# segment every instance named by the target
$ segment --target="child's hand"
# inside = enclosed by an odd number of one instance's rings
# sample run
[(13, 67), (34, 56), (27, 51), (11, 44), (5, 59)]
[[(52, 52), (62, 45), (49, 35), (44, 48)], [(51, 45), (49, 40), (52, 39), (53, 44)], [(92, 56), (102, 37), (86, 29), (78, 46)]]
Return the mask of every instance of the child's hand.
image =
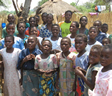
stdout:
[(32, 59), (31, 55), (28, 55), (24, 58), (24, 62), (26, 62)]
[(31, 57), (34, 61), (35, 59), (35, 55), (34, 54), (30, 54)]
[(79, 75), (80, 77), (84, 76), (83, 72), (81, 71), (80, 67), (76, 67), (75, 70), (75, 74)]

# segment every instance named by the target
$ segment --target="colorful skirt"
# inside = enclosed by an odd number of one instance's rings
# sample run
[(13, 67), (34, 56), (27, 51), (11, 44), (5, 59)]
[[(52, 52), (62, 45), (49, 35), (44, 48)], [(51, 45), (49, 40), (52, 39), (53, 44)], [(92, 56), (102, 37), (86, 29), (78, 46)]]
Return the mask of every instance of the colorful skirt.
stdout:
[(51, 75), (53, 76), (46, 76), (43, 74), (44, 75), (40, 74), (39, 75), (39, 96), (56, 96), (55, 82), (56, 78), (56, 73), (55, 73), (53, 74)]
[(39, 87), (38, 82), (38, 75), (37, 71), (33, 70), (23, 70), (23, 89), (22, 96), (39, 96), (38, 93), (38, 85)]

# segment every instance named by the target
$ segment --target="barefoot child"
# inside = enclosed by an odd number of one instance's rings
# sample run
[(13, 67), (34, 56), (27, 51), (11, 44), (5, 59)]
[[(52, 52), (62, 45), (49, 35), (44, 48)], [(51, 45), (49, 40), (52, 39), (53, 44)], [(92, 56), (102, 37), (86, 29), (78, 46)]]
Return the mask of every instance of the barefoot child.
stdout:
[(60, 43), (62, 38), (60, 37), (59, 36), (60, 28), (58, 24), (53, 24), (51, 28), (52, 34), (52, 36), (48, 38), (44, 38), (51, 41), (52, 45), (52, 52), (55, 53), (62, 51), (61, 50)]
[(23, 73), (21, 78), (22, 78), (23, 89), (22, 96), (28, 96), (26, 95), (31, 96), (38, 96), (38, 74), (34, 69), (34, 64), (35, 56), (42, 53), (40, 50), (35, 48), (36, 44), (37, 44), (37, 40), (36, 36), (32, 35), (28, 38), (27, 44), (28, 42), (27, 46), (28, 45), (26, 49), (22, 50), (20, 54), (19, 53), (19, 58), (17, 68), (22, 70), (21, 73)]
[(56, 96), (56, 92), (55, 88), (54, 84), (55, 85), (56, 76), (54, 75), (56, 75), (55, 72), (56, 71), (58, 67), (56, 57), (54, 54), (50, 54), (51, 48), (52, 50), (52, 45), (50, 41), (48, 40), (44, 40), (42, 43), (42, 50), (43, 54), (39, 55), (36, 56), (35, 61), (35, 68), (34, 66), (35, 70), (37, 70), (39, 73), (39, 95), (37, 96)]
[(99, 70), (96, 76), (95, 87), (92, 94), (88, 95), (91, 96), (111, 96), (112, 94), (112, 85), (111, 87), (112, 83), (112, 45), (107, 45), (103, 47), (101, 51), (101, 53), (100, 62), (102, 66)]
[[(100, 62), (99, 64), (100, 59), (101, 51), (102, 46), (98, 45), (94, 45), (91, 49), (89, 56), (89, 62), (90, 64), (87, 70), (87, 72), (80, 67), (76, 67), (75, 70), (75, 74), (76, 74), (82, 78), (84, 80), (85, 84), (84, 92), (84, 96), (88, 96), (88, 89), (94, 90), (93, 89), (95, 85), (95, 78), (97, 73), (101, 66)], [(85, 76), (86, 73), (86, 78)]]
[(79, 27), (79, 26), (78, 22), (74, 21), (73, 21), (70, 26), (70, 29), (69, 29), (71, 33), (72, 34), (68, 34), (67, 37), (70, 38), (71, 42), (71, 46), (69, 50), (71, 52), (73, 52), (77, 54), (77, 52), (75, 46), (75, 39), (76, 33)]
[(95, 41), (97, 40), (95, 39), (98, 34), (98, 30), (95, 26), (91, 26), (93, 27), (90, 27), (89, 32), (89, 38), (88, 43), (86, 47), (86, 51), (88, 52), (88, 56), (90, 52), (92, 46), (97, 45), (102, 45), (99, 41)]
[[(84, 34), (78, 34), (75, 39), (75, 46), (78, 53), (79, 51), (79, 53), (76, 58), (75, 60), (76, 68), (78, 66), (85, 70), (87, 70), (88, 64), (88, 59), (89, 61), (88, 56), (88, 54), (85, 49), (85, 48), (87, 44), (87, 36)], [(77, 82), (75, 80), (76, 83), (75, 84), (77, 83), (77, 86), (76, 85), (73, 86), (76, 86), (76, 92), (77, 96), (83, 96), (84, 92), (84, 82), (78, 75), (77, 80)]]
[(4, 73), (4, 96), (21, 96), (19, 81), (19, 77), (18, 72), (16, 68), (18, 60), (19, 52), (20, 54), (21, 50), (17, 48), (14, 48), (12, 47), (14, 43), (14, 37), (11, 35), (7, 35), (5, 38), (5, 46), (7, 47), (0, 50), (0, 54), (1, 54), (3, 59)]
[(61, 42), (61, 46), (62, 52), (58, 53), (57, 54), (58, 61), (59, 67), (59, 80), (60, 90), (61, 96), (73, 96), (76, 94), (72, 91), (72, 87), (75, 77), (74, 71), (75, 65), (75, 57), (76, 59), (75, 53), (69, 51), (69, 49), (71, 46), (71, 42), (69, 38), (67, 37), (63, 37), (65, 38), (62, 38)]
[(88, 35), (89, 30), (86, 28), (86, 27), (88, 20), (86, 16), (82, 16), (80, 19), (81, 28), (79, 28), (78, 32), (77, 30), (77, 34), (83, 33), (82, 34)]

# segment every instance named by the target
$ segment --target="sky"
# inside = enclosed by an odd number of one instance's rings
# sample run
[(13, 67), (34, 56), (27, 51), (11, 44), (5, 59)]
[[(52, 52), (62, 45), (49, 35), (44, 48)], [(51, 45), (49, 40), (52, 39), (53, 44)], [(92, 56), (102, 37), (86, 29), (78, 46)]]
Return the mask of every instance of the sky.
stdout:
[[(12, 0), (3, 0), (6, 4), (7, 6), (8, 4), (8, 8), (6, 8), (0, 7), (0, 11), (4, 10), (13, 11), (15, 10), (12, 3)], [(32, 0), (31, 6), (31, 10), (32, 9), (37, 6), (39, 1), (42, 1), (40, 0)], [(81, 5), (85, 3), (85, 2), (89, 2), (91, 0), (79, 0), (78, 5)], [(70, 4), (70, 3), (78, 1), (76, 0), (62, 0), (64, 1)], [(20, 6), (22, 2), (24, 6), (24, 1), (26, 0), (18, 0), (18, 5)], [(15, 0), (14, 0), (15, 2), (17, 1)], [(7, 2), (8, 1), (10, 2)]]

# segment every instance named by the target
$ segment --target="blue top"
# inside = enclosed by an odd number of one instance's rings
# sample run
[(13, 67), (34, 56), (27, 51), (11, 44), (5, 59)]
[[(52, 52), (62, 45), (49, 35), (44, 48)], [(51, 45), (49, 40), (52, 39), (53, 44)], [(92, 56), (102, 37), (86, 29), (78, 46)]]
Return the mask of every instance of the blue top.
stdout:
[(100, 42), (101, 44), (102, 42), (102, 41), (105, 37), (106, 39), (106, 37), (105, 33), (104, 33), (100, 31), (101, 32), (97, 35), (96, 40)]
[[(42, 28), (40, 30), (40, 37), (44, 38), (45, 37), (51, 37), (52, 36), (52, 32), (50, 32), (47, 28), (47, 23), (44, 27), (43, 25)], [(61, 29), (60, 28), (59, 37), (62, 37), (61, 33)]]
[[(24, 45), (24, 44), (21, 38), (19, 37), (15, 37), (14, 35), (14, 41), (13, 48), (18, 48), (22, 50), (25, 48)], [(5, 46), (5, 40), (3, 38), (0, 42), (0, 49), (4, 48)]]
[[(17, 67), (17, 69), (20, 69), (20, 65), (22, 61), (27, 55), (31, 54), (28, 48), (23, 50), (22, 50), (20, 54), (19, 55)], [(34, 60), (32, 60), (34, 59), (30, 60), (24, 63), (23, 65), (23, 69), (26, 70), (33, 70), (34, 68)], [(37, 55), (42, 54), (42, 53), (38, 48), (37, 50), (36, 47), (32, 53), (33, 54), (36, 56)]]

